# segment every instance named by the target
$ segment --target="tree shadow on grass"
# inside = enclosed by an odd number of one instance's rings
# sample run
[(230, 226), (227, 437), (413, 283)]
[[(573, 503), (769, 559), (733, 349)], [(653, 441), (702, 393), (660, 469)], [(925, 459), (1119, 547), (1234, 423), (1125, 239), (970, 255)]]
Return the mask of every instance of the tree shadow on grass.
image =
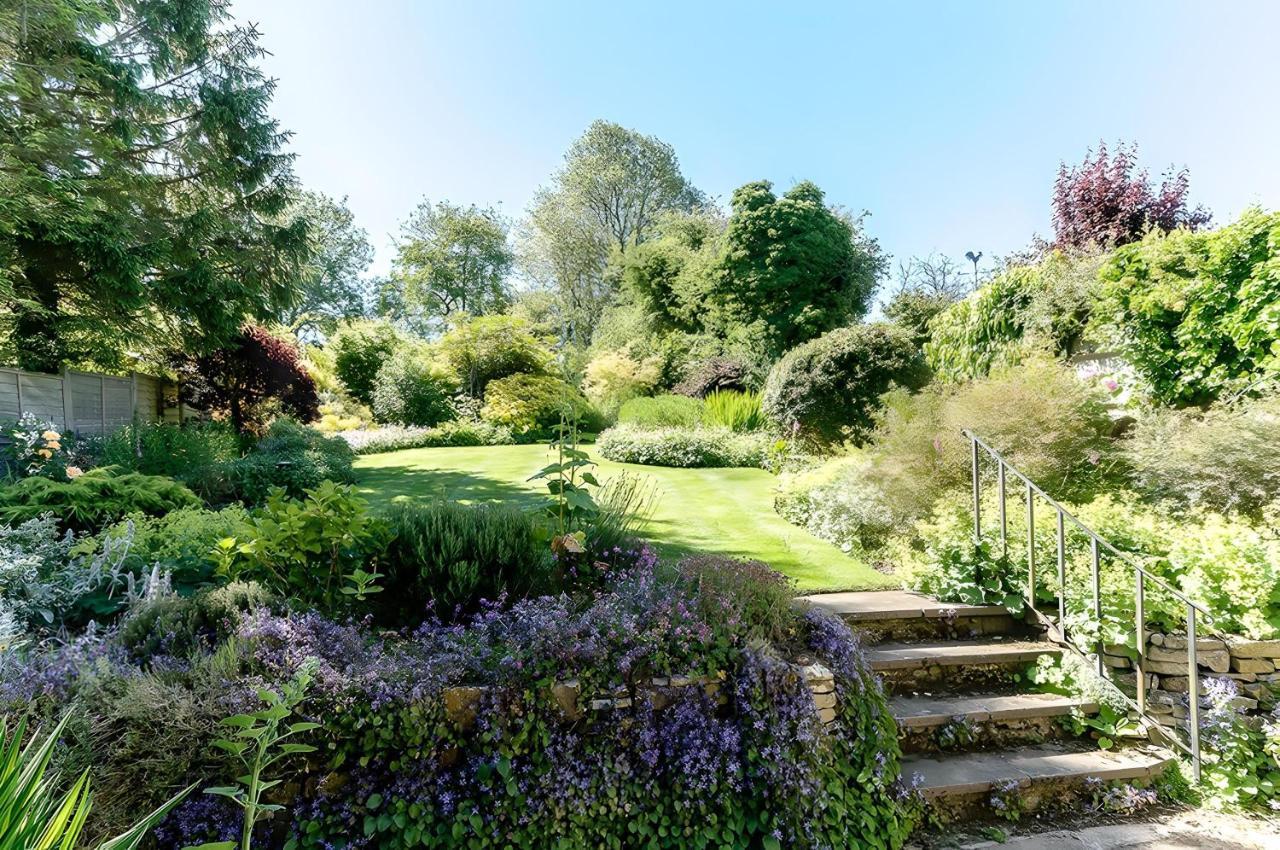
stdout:
[(357, 489), (378, 510), (397, 502), (412, 501), (419, 502), (440, 500), (473, 503), (498, 502), (528, 508), (537, 507), (544, 498), (533, 486), (504, 479), (486, 477), (449, 469), (420, 469), (409, 467), (392, 467), (362, 470), (358, 476)]

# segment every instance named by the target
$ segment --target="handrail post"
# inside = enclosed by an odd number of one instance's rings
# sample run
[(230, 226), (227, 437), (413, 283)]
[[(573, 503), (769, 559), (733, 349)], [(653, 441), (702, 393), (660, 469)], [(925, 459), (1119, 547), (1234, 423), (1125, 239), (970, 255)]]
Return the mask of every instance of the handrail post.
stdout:
[(1139, 713), (1146, 715), (1146, 661), (1145, 604), (1145, 576), (1141, 570), (1136, 570), (1135, 604), (1136, 650), (1135, 668), (1136, 672), (1136, 697)]
[(1026, 488), (1027, 549), (1028, 585), (1028, 604), (1031, 610), (1035, 611), (1035, 600), (1036, 584), (1034, 506), (1034, 493), (1031, 483), (1027, 480)]
[(1058, 604), (1059, 629), (1064, 640), (1066, 633), (1065, 625), (1066, 607), (1065, 601), (1067, 591), (1066, 587), (1065, 524), (1065, 519), (1063, 511), (1060, 507), (1057, 511), (1056, 525), (1057, 537), (1057, 574), (1059, 587)]
[(1091, 564), (1094, 616), (1099, 629), (1099, 636), (1096, 647), (1097, 671), (1099, 676), (1105, 676), (1105, 667), (1103, 657), (1103, 651), (1104, 647), (1101, 635), (1102, 621), (1101, 577), (1100, 573), (1101, 561), (1099, 542), (1096, 535), (1091, 535)]
[(1006, 467), (1003, 458), (997, 458), (998, 468), (998, 480), (999, 519), (1001, 548), (1002, 557), (1007, 557), (1008, 553), (1007, 528), (1007, 502)]
[(981, 503), (979, 457), (980, 450), (978, 441), (975, 435), (971, 435), (971, 466), (973, 513), (974, 518), (973, 529), (975, 547), (981, 544)]
[(1197, 659), (1196, 611), (1193, 605), (1187, 604), (1187, 615), (1188, 668), (1189, 676), (1188, 688), (1189, 706), (1189, 725), (1193, 778), (1196, 783), (1200, 783), (1201, 773), (1199, 713), (1199, 673)]

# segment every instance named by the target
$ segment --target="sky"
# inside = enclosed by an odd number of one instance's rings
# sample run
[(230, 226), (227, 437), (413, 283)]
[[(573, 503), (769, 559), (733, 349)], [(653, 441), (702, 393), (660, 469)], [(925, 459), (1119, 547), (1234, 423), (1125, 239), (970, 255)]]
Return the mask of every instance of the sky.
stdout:
[(290, 132), (303, 186), (344, 197), (376, 246), (375, 273), (389, 269), (398, 225), (423, 198), (497, 207), (515, 220), (560, 165), (567, 146), (599, 117), (654, 135), (673, 145), (690, 182), (724, 202), (742, 183), (767, 178), (781, 191), (804, 178), (818, 183), (832, 204), (869, 215), (865, 227), (897, 261), (938, 251), (960, 261), (970, 249), (990, 258), (1024, 248), (1035, 235), (1050, 235), (1050, 191), (1060, 162), (1077, 163), (1100, 141), (1137, 142), (1142, 163), (1157, 175), (1172, 166), (1189, 168), (1192, 197), (1224, 224), (1251, 205), (1280, 209), (1280, 51), (1280, 1), (1125, 2), (747, 2), (613, 2), (430, 0), (233, 0), (233, 14), (261, 28), (265, 72), (278, 80), (273, 113)]

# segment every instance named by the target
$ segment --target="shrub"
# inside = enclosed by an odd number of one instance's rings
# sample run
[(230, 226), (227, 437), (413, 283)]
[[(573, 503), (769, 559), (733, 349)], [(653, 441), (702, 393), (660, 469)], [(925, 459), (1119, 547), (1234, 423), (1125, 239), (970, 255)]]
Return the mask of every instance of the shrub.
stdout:
[(64, 446), (64, 437), (52, 421), (42, 419), (31, 412), (24, 412), (17, 422), (4, 428), (6, 441), (0, 448), (0, 472), (7, 470), (18, 477), (37, 476), (66, 480), (67, 452)]
[(322, 402), (319, 408), (320, 418), (311, 426), (325, 435), (333, 435), (339, 432), (356, 430), (368, 427), (373, 424), (373, 413), (369, 408), (334, 394)]
[(660, 396), (636, 398), (624, 403), (618, 413), (618, 423), (644, 428), (665, 427), (694, 427), (702, 421), (704, 404), (701, 399), (678, 395), (660, 395)]
[(874, 549), (883, 544), (900, 525), (875, 478), (868, 459), (862, 455), (832, 460), (816, 469), (785, 475), (774, 501), (775, 510), (785, 519), (838, 546), (847, 553), (856, 549)]
[(893, 513), (907, 522), (928, 514), (935, 500), (946, 490), (965, 486), (970, 474), (969, 443), (960, 431), (970, 429), (1044, 489), (1059, 498), (1076, 499), (1089, 497), (1112, 474), (1110, 419), (1095, 394), (1068, 369), (1049, 361), (1037, 360), (958, 387), (935, 385), (912, 397), (902, 392), (889, 393), (870, 454), (876, 476)]
[(472, 446), (509, 445), (515, 442), (510, 428), (488, 422), (452, 421), (433, 428), (422, 428), (390, 426), (367, 430), (344, 431), (336, 435), (346, 441), (356, 455), (370, 454), (407, 449), (452, 446)]
[(190, 422), (180, 425), (165, 423), (138, 423), (114, 431), (102, 438), (98, 451), (101, 464), (112, 465), (132, 471), (175, 478), (199, 493), (206, 493), (216, 479), (219, 467), (240, 458), (240, 441), (234, 430), (224, 423), (210, 422)]
[(613, 416), (623, 404), (632, 399), (652, 392), (660, 377), (660, 362), (657, 357), (640, 362), (620, 351), (600, 353), (587, 364), (582, 389), (589, 400), (607, 416)]
[(439, 353), (457, 383), (466, 392), (476, 398), (486, 397), (488, 384), (492, 381), (524, 373), (535, 375), (544, 375), (552, 365), (549, 349), (533, 335), (530, 324), (521, 319), (505, 315), (492, 315), (463, 320), (450, 329), (438, 343)]
[(760, 394), (750, 392), (722, 391), (717, 390), (706, 395), (703, 423), (713, 427), (723, 427), (736, 432), (743, 432), (760, 430), (766, 426)]
[(1213, 232), (1174, 231), (1165, 235), (1154, 231), (1141, 241), (1119, 248), (1103, 268), (1097, 306), (1103, 326), (1101, 334), (1114, 343), (1148, 383), (1154, 400), (1164, 404), (1197, 405), (1249, 388), (1265, 376), (1280, 376), (1280, 355), (1274, 343), (1280, 333), (1275, 304), (1280, 303), (1280, 214), (1252, 209), (1234, 223)]
[(262, 587), (253, 583), (233, 582), (225, 586), (202, 591), (192, 596), (160, 595), (137, 602), (122, 619), (119, 629), (119, 643), (137, 660), (150, 666), (158, 666), (169, 660), (185, 660), (200, 651), (212, 652), (236, 633), (246, 613), (271, 607), (272, 598)]
[(1201, 506), (1226, 511), (1242, 511), (1255, 514), (1280, 496), (1280, 397), (1210, 411), (1202, 415), (1156, 410), (1140, 419), (1124, 447), (1135, 486), (1147, 495), (1189, 507)]
[(916, 389), (926, 382), (929, 374), (908, 332), (888, 325), (860, 325), (834, 330), (787, 353), (770, 371), (763, 397), (764, 414), (781, 429), (821, 445), (832, 445), (848, 438), (860, 443), (871, 431), (880, 396), (894, 384)]
[(238, 504), (216, 511), (195, 507), (182, 508), (158, 517), (134, 514), (107, 528), (91, 544), (93, 551), (105, 551), (128, 544), (125, 564), (128, 572), (140, 576), (156, 565), (167, 574), (176, 589), (187, 593), (212, 581), (215, 564), (212, 553), (218, 540), (242, 535), (248, 522), (248, 513)]
[(346, 390), (354, 399), (367, 406), (371, 406), (378, 373), (382, 366), (403, 343), (402, 337), (392, 324), (383, 320), (355, 320), (343, 324), (329, 340), (327, 348), (332, 357), (333, 367)]
[(387, 516), (391, 539), (385, 555), (386, 591), (381, 598), (394, 622), (414, 625), (432, 613), (448, 618), (476, 611), (482, 601), (515, 600), (556, 589), (550, 551), (531, 517), (516, 508), (498, 505), (464, 505), (447, 502), (398, 505)]
[(491, 381), (487, 386), (482, 416), (487, 421), (508, 427), (518, 432), (543, 432), (560, 423), (562, 411), (579, 420), (581, 429), (585, 431), (597, 431), (602, 423), (599, 415), (576, 389), (557, 377), (522, 373)]
[(673, 389), (675, 393), (696, 398), (704, 398), (708, 393), (718, 390), (743, 391), (748, 390), (748, 369), (741, 361), (733, 358), (717, 356), (705, 359), (696, 363), (687, 370), (686, 375)]
[(353, 462), (354, 454), (345, 440), (324, 436), (315, 430), (286, 419), (277, 419), (249, 454), (221, 468), (218, 492), (207, 497), (211, 501), (239, 501), (247, 505), (261, 504), (273, 488), (283, 488), (288, 495), (296, 497), (328, 480), (343, 483), (354, 482)]
[(453, 418), (453, 410), (450, 404), (449, 388), (443, 375), (439, 374), (425, 358), (411, 349), (403, 349), (392, 356), (379, 370), (373, 395), (372, 408), (377, 421), (409, 426), (430, 427)]
[[(784, 645), (794, 642), (799, 635), (800, 624), (795, 603), (795, 582), (760, 561), (735, 559), (721, 555), (696, 555), (682, 559), (677, 566), (679, 573), (696, 587), (695, 597), (709, 606), (728, 606), (739, 613), (747, 639)], [(714, 612), (708, 609), (707, 614), (713, 616)]]
[(196, 356), (177, 355), (171, 363), (179, 376), (181, 399), (197, 408), (226, 415), (237, 432), (259, 431), (273, 409), (281, 409), (289, 415), (309, 422), (317, 417), (319, 401), (315, 384), (303, 366), (299, 351), (293, 341), (280, 338), (261, 326), (247, 325), (227, 347)]
[(135, 513), (158, 516), (183, 507), (199, 505), (200, 501), (188, 488), (170, 478), (125, 472), (116, 467), (99, 467), (66, 482), (40, 478), (27, 478), (8, 485), (0, 485), (0, 521), (13, 525), (51, 513), (68, 529), (92, 532), (128, 514)]
[(332, 612), (340, 609), (346, 601), (362, 594), (355, 591), (362, 586), (357, 571), (362, 571), (382, 539), (383, 527), (369, 514), (367, 502), (354, 494), (353, 488), (325, 481), (299, 499), (289, 499), (283, 490), (274, 490), (263, 507), (252, 515), (243, 541), (232, 538), (218, 542), (224, 561), (218, 568), (234, 580), (256, 581), (276, 595)]
[(674, 467), (763, 467), (774, 442), (769, 436), (760, 432), (737, 434), (726, 429), (706, 428), (670, 428), (642, 429), (631, 426), (616, 426), (601, 433), (597, 439), (596, 448), (603, 457), (617, 462)]

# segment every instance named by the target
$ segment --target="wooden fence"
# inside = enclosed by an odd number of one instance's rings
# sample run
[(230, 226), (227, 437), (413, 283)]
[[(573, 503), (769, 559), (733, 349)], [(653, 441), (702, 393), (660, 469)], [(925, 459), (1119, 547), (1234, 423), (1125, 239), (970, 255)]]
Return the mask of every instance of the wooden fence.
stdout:
[(135, 373), (125, 377), (66, 370), (59, 374), (38, 373), (0, 367), (0, 423), (16, 421), (23, 413), (32, 413), (68, 432), (102, 434), (137, 421), (160, 422), (179, 422), (197, 415), (197, 411), (184, 407), (178, 400), (177, 385), (163, 379)]

